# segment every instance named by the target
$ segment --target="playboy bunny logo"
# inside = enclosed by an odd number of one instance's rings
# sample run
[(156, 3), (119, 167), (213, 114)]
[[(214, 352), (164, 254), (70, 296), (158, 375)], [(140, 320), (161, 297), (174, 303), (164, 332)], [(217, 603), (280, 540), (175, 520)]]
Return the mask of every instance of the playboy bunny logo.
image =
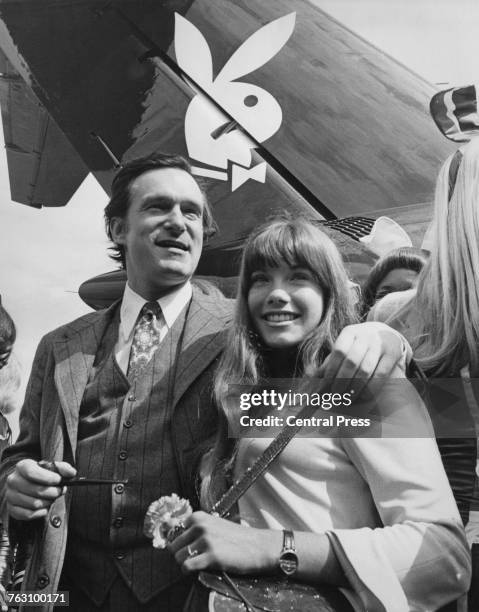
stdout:
[[(264, 89), (250, 83), (237, 81), (265, 64), (280, 51), (291, 35), (295, 24), (295, 13), (288, 14), (264, 26), (252, 35), (235, 51), (214, 80), (211, 53), (207, 42), (200, 31), (177, 12), (175, 18), (175, 51), (178, 65), (190, 79), (188, 83), (196, 92), (187, 109), (185, 119), (185, 137), (190, 157), (218, 170), (195, 167), (194, 171), (199, 174), (227, 181), (228, 160), (231, 162), (231, 183), (233, 191), (249, 179), (265, 182), (266, 162), (251, 167), (251, 149), (277, 132), (282, 123), (282, 110), (275, 98)], [(221, 109), (210, 100), (215, 100)], [(231, 116), (225, 115), (222, 109)]]

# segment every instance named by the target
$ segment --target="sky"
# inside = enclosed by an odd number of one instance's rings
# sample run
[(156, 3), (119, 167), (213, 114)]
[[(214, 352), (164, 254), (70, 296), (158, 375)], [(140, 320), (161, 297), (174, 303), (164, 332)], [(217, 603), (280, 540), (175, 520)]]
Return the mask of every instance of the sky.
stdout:
[(448, 83), (459, 85), (479, 81), (479, 3), (475, 0), (314, 0), (315, 4), (358, 34), (433, 83)]
[[(18, 398), (19, 404), (27, 380), (36, 346), (46, 332), (89, 311), (77, 295), (78, 286), (88, 278), (116, 268), (106, 255), (107, 241), (104, 233), (102, 215), (107, 197), (94, 178), (89, 176), (66, 207), (35, 209), (11, 202), (5, 151), (0, 147), (0, 288), (3, 302), (17, 323), (18, 335), (15, 351), (22, 367), (23, 382)], [(479, 82), (479, 2), (474, 0), (310, 0), (367, 40), (433, 83), (457, 85)], [(17, 416), (10, 417), (15, 434)], [(3, 131), (0, 138), (3, 144)]]

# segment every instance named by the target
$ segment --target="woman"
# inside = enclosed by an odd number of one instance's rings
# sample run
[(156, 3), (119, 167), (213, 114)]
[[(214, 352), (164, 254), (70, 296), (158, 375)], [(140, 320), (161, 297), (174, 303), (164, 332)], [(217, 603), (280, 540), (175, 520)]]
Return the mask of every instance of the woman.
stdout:
[(365, 318), (375, 303), (390, 293), (408, 290), (415, 288), (418, 280), (419, 274), (427, 260), (427, 252), (413, 247), (400, 247), (389, 252), (374, 264), (362, 288), (362, 318)]
[(476, 279), (479, 265), (479, 138), (448, 157), (441, 170), (436, 183), (434, 214), (431, 229), (431, 256), (421, 275), (415, 296), (394, 318), (395, 326), (406, 330), (414, 344), (414, 355), (423, 368), (436, 376), (447, 376), (460, 373), (461, 368), (468, 365), (476, 377), (479, 372), (479, 284)]
[[(310, 583), (340, 586), (355, 610), (432, 610), (458, 597), (467, 587), (469, 562), (459, 516), (433, 439), (347, 438), (321, 437), (293, 439), (269, 468), (239, 500), (240, 525), (197, 511), (185, 521), (186, 531), (169, 546), (184, 570), (221, 569), (241, 574), (270, 574), (277, 571), (284, 537), (282, 529), (293, 530), (298, 562), (295, 578)], [(341, 329), (355, 319), (348, 279), (336, 246), (316, 227), (304, 220), (278, 220), (258, 230), (249, 240), (244, 250), (235, 320), (216, 377), (215, 393), (222, 422), (215, 446), (204, 464), (202, 490), (203, 508), (210, 509), (224, 489), (224, 474), (231, 470), (233, 479), (239, 478), (268, 445), (269, 440), (262, 438), (229, 440), (228, 425), (238, 420), (238, 408), (231, 412), (227, 386), (233, 383), (254, 384), (264, 377), (287, 378), (316, 375)], [(422, 404), (418, 422), (424, 417)]]
[(479, 138), (475, 139), (448, 157), (441, 169), (436, 184), (434, 213), (430, 232), (431, 256), (420, 277), (416, 291), (407, 299), (399, 294), (389, 296), (387, 307), (378, 306), (374, 320), (385, 320), (381, 313), (388, 312), (387, 322), (405, 335), (413, 348), (415, 358), (429, 378), (453, 378), (449, 386), (458, 398), (450, 408), (444, 404), (440, 389), (433, 383), (431, 387), (431, 404), (433, 420), (448, 410), (454, 420), (448, 435), (453, 436), (456, 429), (458, 438), (444, 438), (444, 432), (438, 442), (444, 462), (467, 532), (473, 555), (473, 578), (469, 604), (471, 610), (479, 610), (479, 489), (477, 483), (477, 438), (475, 434), (479, 424), (478, 388), (475, 379), (479, 378), (479, 284), (477, 275), (479, 267)]

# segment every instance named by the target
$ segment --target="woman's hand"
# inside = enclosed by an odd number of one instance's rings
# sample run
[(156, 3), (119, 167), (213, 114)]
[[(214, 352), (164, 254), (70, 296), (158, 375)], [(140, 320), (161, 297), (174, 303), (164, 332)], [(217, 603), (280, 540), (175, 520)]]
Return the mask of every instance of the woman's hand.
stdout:
[(199, 511), (193, 514), (185, 520), (186, 530), (167, 546), (174, 555), (177, 562), (185, 573), (193, 572), (206, 569), (230, 571), (237, 574), (254, 573), (269, 573), (277, 567), (279, 555), (282, 547), (282, 531), (249, 528)]
[[(177, 562), (185, 573), (209, 569), (227, 571), (238, 574), (269, 574), (278, 570), (280, 553), (283, 545), (283, 535), (282, 531), (246, 527), (199, 511), (192, 514), (184, 521), (186, 530), (167, 546), (173, 554)], [(344, 586), (348, 583), (326, 534), (294, 531), (295, 544), (299, 559), (298, 571), (294, 578), (310, 583), (323, 583)]]

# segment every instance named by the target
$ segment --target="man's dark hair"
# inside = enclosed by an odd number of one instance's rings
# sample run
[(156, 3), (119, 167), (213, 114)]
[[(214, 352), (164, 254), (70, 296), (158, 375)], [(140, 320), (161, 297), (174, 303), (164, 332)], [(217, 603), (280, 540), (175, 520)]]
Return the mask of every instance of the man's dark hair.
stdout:
[(110, 200), (104, 211), (105, 225), (108, 238), (113, 242), (110, 257), (120, 263), (122, 267), (126, 268), (125, 247), (114, 242), (111, 231), (111, 222), (113, 218), (126, 218), (130, 203), (130, 186), (133, 181), (142, 174), (151, 170), (166, 168), (177, 168), (185, 171), (195, 179), (204, 197), (203, 223), (204, 237), (207, 238), (214, 234), (217, 228), (203, 187), (200, 181), (193, 176), (191, 166), (185, 158), (179, 155), (160, 153), (156, 153), (130, 161), (119, 170), (113, 179)]
[(7, 364), (11, 351), (11, 350), (16, 338), (16, 328), (12, 319), (6, 310), (2, 307), (0, 299), (0, 369)]

